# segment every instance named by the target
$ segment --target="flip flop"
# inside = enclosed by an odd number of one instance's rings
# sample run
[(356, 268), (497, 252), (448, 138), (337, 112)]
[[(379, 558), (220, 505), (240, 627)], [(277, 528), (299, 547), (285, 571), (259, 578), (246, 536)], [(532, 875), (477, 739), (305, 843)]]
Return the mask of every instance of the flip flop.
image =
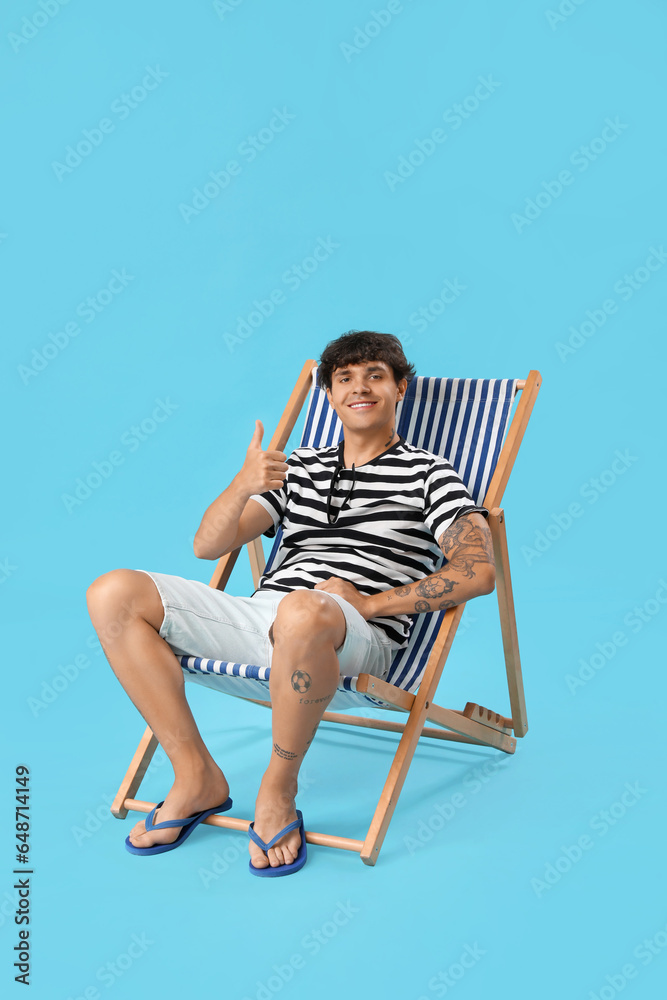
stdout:
[(151, 855), (168, 852), (180, 846), (201, 822), (213, 814), (226, 811), (232, 807), (232, 799), (228, 798), (224, 804), (197, 813), (185, 819), (178, 820), (164, 821), (153, 824), (152, 820), (157, 810), (163, 805), (164, 801), (157, 804), (146, 816), (145, 825), (147, 831), (178, 827), (182, 827), (180, 834), (174, 842), (168, 844), (156, 845), (144, 848), (139, 848), (132, 844), (128, 836), (125, 840), (126, 849), (133, 854), (142, 855)]
[(250, 824), (248, 832), (251, 839), (265, 852), (275, 845), (277, 841), (287, 833), (298, 827), (301, 838), (301, 843), (295, 861), (291, 863), (273, 867), (257, 868), (249, 861), (249, 869), (252, 874), (261, 877), (276, 877), (291, 874), (301, 869), (306, 864), (307, 854), (305, 832), (302, 813), (297, 809), (297, 820), (289, 824), (272, 838), (267, 844), (254, 832), (254, 822)]

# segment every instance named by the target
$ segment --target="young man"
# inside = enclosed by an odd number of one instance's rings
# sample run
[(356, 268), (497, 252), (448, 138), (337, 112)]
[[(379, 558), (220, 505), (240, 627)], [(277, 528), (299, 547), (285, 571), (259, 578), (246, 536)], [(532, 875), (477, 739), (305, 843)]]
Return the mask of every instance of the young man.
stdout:
[[(271, 666), (272, 754), (257, 796), (250, 844), (251, 870), (254, 874), (288, 874), (305, 863), (302, 816), (295, 808), (298, 770), (342, 674), (387, 674), (394, 651), (406, 643), (409, 616), (450, 607), (495, 589), (495, 571), (486, 509), (476, 505), (447, 461), (410, 445), (396, 432), (395, 411), (414, 373), (396, 337), (366, 331), (349, 333), (328, 344), (319, 362), (319, 378), (345, 430), (341, 444), (325, 449), (296, 448), (291, 455), (261, 449), (263, 426), (258, 420), (241, 471), (205, 513), (193, 544), (197, 557), (214, 560), (264, 533), (270, 537), (283, 526), (281, 555), (251, 597), (235, 597), (196, 581), (139, 570), (116, 569), (98, 578), (88, 590), (88, 607), (110, 665), (173, 763), (175, 779), (154, 823), (154, 813), (134, 826), (126, 843), (135, 853), (153, 853), (177, 846), (205, 816), (230, 806), (228, 781), (202, 741), (184, 694), (184, 676), (177, 655), (188, 654)], [(434, 573), (441, 551), (448, 561)], [(121, 609), (132, 607), (130, 622)]]

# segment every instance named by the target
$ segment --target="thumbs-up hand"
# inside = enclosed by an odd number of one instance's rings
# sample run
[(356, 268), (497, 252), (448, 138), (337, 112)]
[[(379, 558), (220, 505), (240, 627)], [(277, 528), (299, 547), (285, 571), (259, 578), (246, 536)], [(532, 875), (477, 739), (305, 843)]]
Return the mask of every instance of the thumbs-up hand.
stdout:
[(256, 420), (255, 427), (239, 477), (244, 485), (244, 490), (248, 495), (257, 494), (282, 487), (288, 468), (285, 453), (276, 450), (262, 451), (261, 444), (264, 431), (261, 421)]

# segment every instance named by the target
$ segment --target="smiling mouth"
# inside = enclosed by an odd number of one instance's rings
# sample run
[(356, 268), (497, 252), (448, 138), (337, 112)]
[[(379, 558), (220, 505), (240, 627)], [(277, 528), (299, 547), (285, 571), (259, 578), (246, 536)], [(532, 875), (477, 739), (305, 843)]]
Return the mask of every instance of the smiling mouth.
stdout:
[(349, 404), (349, 408), (360, 409), (368, 409), (375, 405), (377, 401), (370, 401), (366, 402), (361, 402)]

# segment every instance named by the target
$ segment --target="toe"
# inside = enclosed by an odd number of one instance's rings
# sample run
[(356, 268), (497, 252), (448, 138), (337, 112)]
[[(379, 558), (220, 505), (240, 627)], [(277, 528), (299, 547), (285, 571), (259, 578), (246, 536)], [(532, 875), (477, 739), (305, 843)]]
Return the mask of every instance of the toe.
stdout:
[(257, 847), (253, 845), (250, 849), (250, 856), (253, 866), (257, 868), (263, 868), (269, 866), (269, 862), (265, 854)]
[(140, 846), (140, 838), (145, 835), (145, 824), (143, 820), (134, 826), (129, 835), (130, 842), (135, 846)]
[(283, 845), (282, 852), (285, 864), (291, 864), (295, 857), (294, 853), (288, 845)]

